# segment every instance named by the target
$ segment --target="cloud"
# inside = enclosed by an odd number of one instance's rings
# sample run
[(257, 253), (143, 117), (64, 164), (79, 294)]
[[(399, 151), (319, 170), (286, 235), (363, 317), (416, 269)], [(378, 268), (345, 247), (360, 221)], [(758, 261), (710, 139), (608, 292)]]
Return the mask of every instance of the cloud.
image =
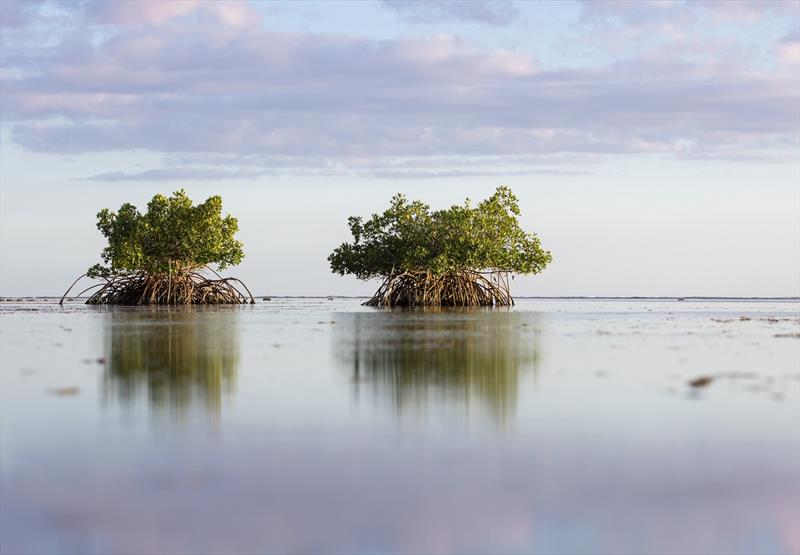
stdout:
[(715, 22), (753, 23), (767, 17), (795, 16), (800, 10), (800, 4), (795, 0), (668, 0), (582, 0), (582, 19), (604, 19), (613, 18), (625, 23), (638, 24), (649, 22), (670, 20), (674, 23), (685, 24), (698, 21), (708, 15)]
[(450, 178), (494, 176), (502, 177), (543, 175), (552, 176), (565, 176), (590, 175), (595, 172), (583, 170), (536, 169), (511, 170), (498, 167), (492, 169), (451, 169), (429, 170), (397, 170), (381, 169), (368, 172), (364, 176), (382, 179), (411, 179)]
[[(3, 97), (2, 118), (14, 141), (31, 151), (67, 154), (148, 149), (169, 157), (227, 155), (231, 167), (199, 163), (179, 164), (191, 179), (225, 179), (245, 176), (243, 168), (261, 155), (271, 171), (370, 172), (374, 175), (453, 175), (458, 169), (446, 164), (425, 169), (393, 168), (381, 161), (393, 158), (496, 157), (501, 169), (509, 157), (643, 153), (706, 159), (773, 159), (796, 155), (800, 111), (797, 64), (784, 64), (782, 71), (757, 69), (728, 58), (699, 59), (695, 56), (635, 56), (602, 65), (571, 69), (543, 68), (533, 54), (491, 48), (448, 34), (378, 40), (353, 35), (273, 32), (262, 27), (248, 3), (199, 3), (145, 5), (136, 15), (115, 3), (93, 3), (67, 20), (57, 42), (41, 43), (36, 33), (15, 36), (14, 48), (3, 48), (0, 82)], [(154, 169), (136, 174), (102, 174), (92, 180), (178, 179), (175, 168)], [(355, 169), (349, 162), (360, 158), (376, 161), (372, 169)], [(791, 60), (795, 48), (790, 44), (776, 54)], [(274, 166), (283, 157), (295, 166)], [(595, 10), (619, 9), (599, 2)], [(674, 10), (658, 4), (645, 10)], [(484, 166), (472, 168), (476, 172), (496, 171)], [(646, 9), (635, 3), (628, 14)], [(528, 166), (508, 171), (532, 171)]]
[(783, 38), (776, 46), (776, 56), (779, 61), (783, 63), (792, 65), (792, 67), (797, 68), (800, 64), (800, 32), (794, 31)]
[(335, 175), (384, 179), (444, 178), (474, 176), (520, 176), (543, 175), (558, 176), (589, 175), (592, 171), (572, 169), (576, 164), (592, 164), (586, 157), (566, 156), (443, 157), (399, 158), (394, 157), (344, 158), (337, 161), (324, 157), (309, 157), (200, 153), (164, 157), (162, 161), (165, 167), (133, 172), (106, 172), (79, 178), (83, 180), (108, 182), (147, 181), (198, 181), (238, 179), (250, 179), (266, 176), (286, 175), (319, 176)]
[(212, 181), (219, 181), (237, 179), (252, 179), (265, 176), (285, 175), (290, 174), (296, 176), (328, 176), (335, 174), (357, 177), (368, 177), (382, 179), (456, 178), (471, 176), (496, 176), (500, 177), (541, 175), (560, 176), (590, 175), (595, 172), (584, 170), (539, 169), (511, 170), (496, 167), (492, 169), (450, 169), (428, 170), (394, 169), (351, 170), (319, 169), (307, 169), (302, 165), (304, 161), (300, 160), (300, 164), (290, 169), (274, 170), (247, 171), (218, 168), (196, 168), (192, 167), (151, 169), (139, 172), (106, 172), (85, 177), (81, 180), (107, 182), (164, 182), (179, 181), (183, 182)]
[(520, 12), (512, 2), (505, 0), (472, 0), (468, 1), (452, 0), (381, 0), (382, 5), (398, 14), (402, 18), (408, 21), (419, 23), (440, 23), (448, 21), (457, 21), (477, 23), (495, 26), (505, 26), (510, 24), (518, 18)]
[(199, 0), (122, 0), (113, 2), (91, 2), (87, 4), (86, 9), (90, 20), (101, 23), (115, 25), (125, 25), (146, 23), (153, 24), (162, 23), (172, 18), (192, 12), (199, 4)]
[(766, 17), (787, 15), (795, 17), (795, 21), (800, 15), (800, 4), (795, 0), (771, 0), (767, 1), (759, 0), (697, 0), (697, 5), (701, 6), (717, 19), (743, 23), (750, 23), (761, 20)]
[(151, 169), (135, 173), (113, 172), (101, 173), (84, 178), (84, 180), (109, 182), (132, 181), (195, 181), (239, 179), (246, 179), (274, 173), (269, 171), (237, 170), (218, 168), (188, 168), (167, 168)]
[(20, 5), (16, 0), (9, 0), (0, 2), (0, 27), (10, 27), (19, 25), (22, 23), (23, 19), (21, 12)]
[(629, 23), (640, 23), (654, 19), (661, 19), (667, 14), (673, 15), (679, 12), (681, 8), (680, 3), (670, 0), (582, 0), (581, 5), (583, 19), (605, 19), (612, 18)]
[(576, 42), (583, 45), (588, 43), (596, 50), (606, 51), (618, 59), (635, 57), (665, 60), (672, 59), (695, 60), (701, 59), (741, 69), (759, 65), (759, 56), (767, 50), (782, 28), (797, 30), (800, 23), (800, 3), (795, 0), (754, 1), (746, 0), (697, 0), (693, 1), (655, 0), (584, 0), (581, 4), (581, 14), (576, 23), (582, 40)]

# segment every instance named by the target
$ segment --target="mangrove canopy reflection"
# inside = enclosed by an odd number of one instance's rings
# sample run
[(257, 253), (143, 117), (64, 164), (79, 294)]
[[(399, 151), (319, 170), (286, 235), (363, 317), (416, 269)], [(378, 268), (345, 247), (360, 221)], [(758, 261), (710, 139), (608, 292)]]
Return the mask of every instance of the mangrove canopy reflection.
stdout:
[(401, 315), (382, 312), (341, 314), (337, 319), (332, 343), (337, 364), (349, 373), (357, 394), (366, 393), (372, 396), (389, 399), (399, 415), (406, 412), (421, 413), (434, 404), (439, 409), (446, 406), (459, 411), (482, 410), (499, 424), (508, 423), (516, 410), (519, 388), (524, 376), (535, 379), (540, 356), (535, 315), (513, 312), (480, 312), (455, 310), (444, 314), (416, 312)]
[(105, 362), (102, 384), (104, 401), (110, 404), (116, 402), (123, 407), (133, 407), (138, 403), (146, 403), (152, 412), (178, 420), (193, 410), (209, 414), (215, 419), (219, 417), (224, 397), (234, 392), (239, 361), (239, 324), (237, 311), (217, 311), (211, 307), (168, 307), (154, 311), (114, 311), (106, 314), (104, 330)]
[(432, 212), (429, 206), (419, 201), (409, 202), (401, 193), (393, 197), (389, 208), (365, 221), (360, 217), (350, 217), (348, 221), (353, 241), (337, 247), (328, 258), (332, 270), (341, 275), (352, 274), (361, 279), (382, 278), (383, 283), (373, 297), (364, 304), (375, 306), (485, 306), (513, 304), (509, 284), (509, 274), (536, 274), (542, 271), (552, 259), (550, 253), (542, 249), (537, 235), (522, 230), (518, 220), (520, 213), (518, 200), (508, 187), (499, 187), (492, 196), (473, 207), (468, 198), (464, 204)]
[[(238, 221), (230, 215), (222, 217), (222, 198), (216, 195), (195, 206), (182, 189), (170, 196), (155, 195), (149, 203), (144, 215), (131, 203), (124, 203), (116, 213), (105, 208), (97, 214), (97, 227), (109, 243), (100, 254), (104, 263), (94, 265), (69, 288), (65, 297), (78, 281), (85, 276), (100, 279), (101, 283), (89, 287), (77, 295), (95, 290), (86, 303), (132, 305), (155, 304), (213, 304), (255, 302), (242, 282), (235, 278), (222, 278), (211, 266), (216, 265), (219, 270), (240, 263), (244, 255), (241, 243), (234, 238), (238, 228)], [(237, 286), (243, 287), (248, 295), (241, 292)]]

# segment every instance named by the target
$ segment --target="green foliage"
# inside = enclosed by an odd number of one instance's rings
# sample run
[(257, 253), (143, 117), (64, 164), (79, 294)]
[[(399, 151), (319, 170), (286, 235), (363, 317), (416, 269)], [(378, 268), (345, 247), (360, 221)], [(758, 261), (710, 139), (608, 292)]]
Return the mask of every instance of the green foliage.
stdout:
[(242, 244), (233, 238), (238, 229), (238, 221), (230, 215), (222, 217), (222, 198), (214, 195), (195, 207), (184, 191), (180, 189), (170, 197), (155, 195), (148, 204), (146, 214), (141, 214), (136, 207), (128, 203), (122, 205), (117, 213), (104, 208), (98, 213), (97, 227), (109, 242), (101, 254), (104, 264), (96, 264), (89, 269), (88, 274), (92, 277), (108, 276), (120, 272), (143, 272), (154, 275), (159, 275), (186, 272), (215, 263), (220, 269), (239, 263), (243, 257)]
[(541, 248), (538, 237), (521, 229), (518, 219), (520, 212), (517, 198), (507, 186), (498, 188), (492, 196), (472, 208), (469, 199), (462, 205), (455, 205), (445, 210), (431, 212), (429, 206), (419, 201), (410, 202), (401, 194), (393, 196), (389, 209), (365, 221), (359, 217), (350, 217), (348, 223), (354, 242), (341, 244), (328, 258), (332, 271), (342, 275), (353, 274), (362, 279), (391, 276), (403, 272), (426, 271), (437, 275), (465, 270), (510, 272), (522, 274), (537, 274), (551, 261), (551, 254)]

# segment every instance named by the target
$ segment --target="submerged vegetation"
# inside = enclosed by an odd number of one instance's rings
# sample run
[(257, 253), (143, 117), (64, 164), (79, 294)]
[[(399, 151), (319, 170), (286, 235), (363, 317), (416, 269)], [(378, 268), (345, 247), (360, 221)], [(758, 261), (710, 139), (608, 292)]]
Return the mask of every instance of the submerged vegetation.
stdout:
[(410, 202), (401, 194), (393, 196), (389, 209), (365, 221), (360, 217), (350, 217), (348, 223), (354, 242), (341, 244), (328, 258), (332, 270), (340, 275), (351, 274), (363, 280), (378, 278), (383, 280), (377, 292), (364, 304), (372, 306), (504, 306), (514, 304), (510, 292), (510, 274), (536, 274), (542, 271), (552, 259), (550, 253), (542, 249), (538, 237), (523, 230), (519, 223), (520, 210), (518, 200), (508, 187), (499, 187), (492, 196), (473, 207), (469, 200), (445, 210), (431, 211), (429, 206), (419, 201)]
[(97, 215), (97, 227), (108, 242), (101, 255), (104, 264), (96, 264), (74, 282), (63, 296), (61, 302), (83, 277), (98, 279), (102, 282), (80, 291), (79, 296), (92, 291), (87, 304), (151, 305), (206, 304), (236, 304), (255, 301), (243, 282), (235, 278), (223, 278), (210, 265), (215, 265), (218, 270), (238, 264), (244, 256), (241, 243), (233, 237), (238, 230), (238, 221), (230, 215), (222, 217), (222, 197), (214, 196), (195, 206), (182, 189), (170, 196), (155, 195), (148, 204), (147, 211), (143, 214), (132, 204), (125, 202), (116, 213), (104, 208)]

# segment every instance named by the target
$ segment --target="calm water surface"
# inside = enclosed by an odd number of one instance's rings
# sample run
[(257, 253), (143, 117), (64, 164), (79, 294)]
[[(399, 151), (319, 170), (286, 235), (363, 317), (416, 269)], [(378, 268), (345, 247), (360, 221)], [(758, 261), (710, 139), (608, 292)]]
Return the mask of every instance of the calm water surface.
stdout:
[[(635, 553), (800, 554), (800, 308), (799, 302), (523, 300), (511, 311), (394, 312), (360, 308), (357, 300), (282, 299), (239, 308), (195, 309), (101, 309), (75, 304), (62, 309), (50, 302), (0, 302), (0, 552), (9, 554), (74, 553)], [(703, 376), (707, 385), (694, 388), (688, 383)]]

